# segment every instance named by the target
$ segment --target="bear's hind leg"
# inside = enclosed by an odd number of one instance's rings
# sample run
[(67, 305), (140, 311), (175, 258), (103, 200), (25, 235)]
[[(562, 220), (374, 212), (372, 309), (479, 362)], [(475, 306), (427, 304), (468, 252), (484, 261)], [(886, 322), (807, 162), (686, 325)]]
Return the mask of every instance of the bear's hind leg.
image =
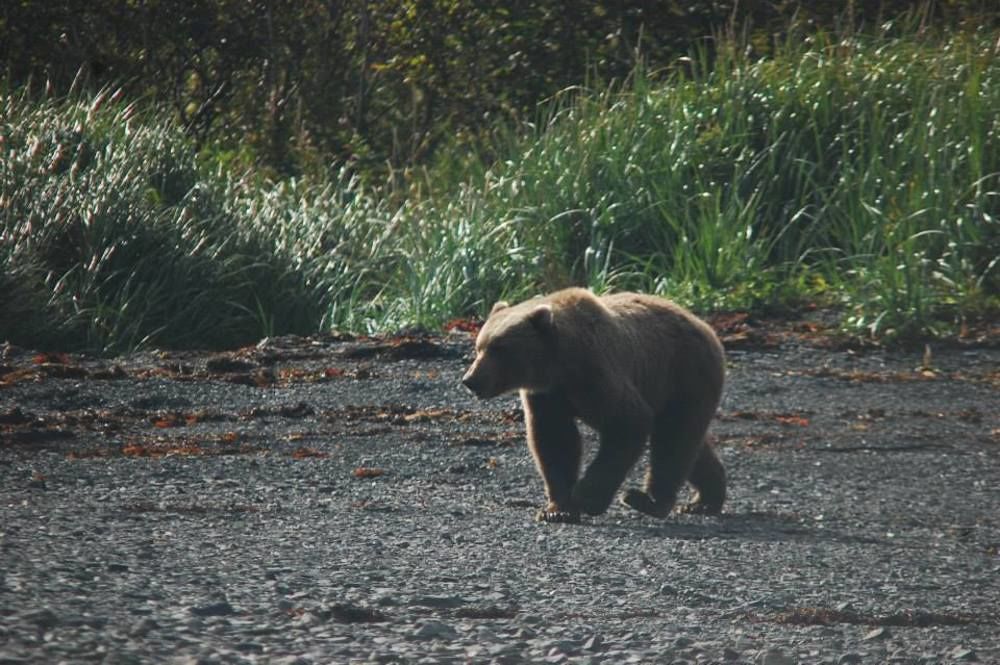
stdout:
[(601, 430), (598, 452), (573, 490), (572, 498), (575, 505), (587, 515), (598, 515), (604, 513), (610, 505), (629, 472), (641, 456), (648, 436), (649, 428), (643, 415), (627, 417), (620, 417)]
[(546, 506), (539, 510), (537, 517), (540, 521), (573, 523), (579, 521), (579, 509), (572, 503), (571, 492), (579, 474), (582, 452), (581, 438), (571, 408), (564, 396), (554, 393), (545, 394), (524, 392), (521, 397), (524, 408), (528, 443), (536, 465), (545, 485)]
[(644, 490), (628, 489), (622, 497), (623, 503), (640, 512), (660, 518), (666, 517), (674, 507), (679, 491), (688, 478), (698, 456), (709, 419), (684, 405), (679, 404), (659, 417), (651, 437), (649, 468), (646, 475)]
[(685, 512), (713, 514), (720, 513), (726, 497), (726, 474), (723, 466), (712, 446), (706, 441), (702, 445), (688, 479), (697, 491), (697, 495), (693, 501), (684, 507)]

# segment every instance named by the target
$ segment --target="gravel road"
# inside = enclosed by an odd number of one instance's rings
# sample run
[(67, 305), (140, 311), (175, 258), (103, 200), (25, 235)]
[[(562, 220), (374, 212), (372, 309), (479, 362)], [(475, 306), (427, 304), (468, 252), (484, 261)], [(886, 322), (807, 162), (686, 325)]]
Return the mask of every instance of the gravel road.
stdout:
[(472, 348), (467, 335), (372, 340), (279, 338), (227, 354), (149, 352), (110, 360), (33, 352), (0, 345), (0, 663), (757, 663), (1000, 663), (1000, 349), (991, 346), (936, 348), (932, 353), (827, 348), (795, 338), (728, 345), (728, 390), (712, 432), (731, 479), (730, 499), (722, 517), (675, 515), (661, 522), (618, 507), (579, 526), (535, 523), (542, 488), (524, 444), (522, 414), (514, 396), (479, 404), (457, 384)]

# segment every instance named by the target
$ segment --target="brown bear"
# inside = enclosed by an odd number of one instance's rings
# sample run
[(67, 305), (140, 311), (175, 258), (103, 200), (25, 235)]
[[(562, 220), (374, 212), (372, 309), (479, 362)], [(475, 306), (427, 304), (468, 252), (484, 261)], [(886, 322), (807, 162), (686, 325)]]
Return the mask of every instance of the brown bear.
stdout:
[[(621, 499), (625, 504), (648, 515), (664, 517), (671, 512), (681, 486), (688, 480), (698, 493), (688, 510), (720, 513), (727, 492), (724, 467), (704, 436), (720, 401), (724, 378), (724, 351), (712, 328), (682, 307), (658, 297), (634, 293), (621, 293), (599, 297), (584, 289), (570, 288), (512, 306), (498, 302), (477, 336), (474, 361), (461, 382), (483, 400), (519, 389), (524, 409), (528, 443), (545, 485), (547, 504), (538, 514), (540, 521), (577, 522), (581, 512), (591, 515), (604, 513), (649, 440), (650, 460), (644, 490), (629, 489)], [(583, 476), (579, 477), (582, 452), (577, 417), (599, 433), (599, 450)]]

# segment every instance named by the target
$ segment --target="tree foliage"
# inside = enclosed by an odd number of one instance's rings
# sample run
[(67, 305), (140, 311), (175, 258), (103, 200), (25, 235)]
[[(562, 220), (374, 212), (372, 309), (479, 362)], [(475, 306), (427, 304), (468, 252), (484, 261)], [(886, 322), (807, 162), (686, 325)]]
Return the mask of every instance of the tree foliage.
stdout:
[(539, 100), (589, 79), (610, 80), (626, 77), (640, 57), (654, 70), (673, 67), (692, 45), (725, 31), (755, 31), (762, 49), (794, 20), (822, 28), (848, 21), (861, 28), (918, 8), (923, 21), (961, 21), (998, 13), (991, 0), (940, 0), (928, 4), (911, 0), (855, 0), (843, 3), (713, 0), (226, 0), (8, 0), (0, 6), (0, 56), (8, 89), (30, 84), (61, 95), (76, 86), (90, 93), (106, 85), (122, 86), (131, 95), (169, 106), (196, 142), (223, 146), (232, 157), (265, 165), (281, 173), (295, 173), (347, 162), (364, 172), (426, 163), (443, 139), (473, 140), (500, 118), (529, 116)]

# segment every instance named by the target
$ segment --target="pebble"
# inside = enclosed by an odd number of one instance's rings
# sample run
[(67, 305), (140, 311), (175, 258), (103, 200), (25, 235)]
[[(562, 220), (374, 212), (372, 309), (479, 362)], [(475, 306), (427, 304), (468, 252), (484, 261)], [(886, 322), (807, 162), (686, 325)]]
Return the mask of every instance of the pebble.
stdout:
[(397, 595), (391, 592), (384, 592), (374, 596), (374, 604), (385, 607), (399, 605), (400, 601), (398, 600)]
[(507, 655), (519, 652), (525, 647), (524, 643), (495, 643), (486, 648), (488, 655), (495, 658), (503, 655)]
[(444, 623), (436, 621), (426, 621), (420, 625), (411, 633), (410, 637), (417, 640), (446, 639), (451, 640), (457, 638), (457, 633), (454, 628)]
[(881, 639), (886, 639), (892, 636), (889, 629), (885, 627), (880, 627), (872, 630), (864, 635), (862, 639), (866, 641)]
[(39, 628), (46, 629), (54, 627), (60, 624), (60, 619), (58, 615), (50, 609), (46, 608), (25, 612), (20, 616), (23, 620), (37, 625)]
[(235, 609), (226, 601), (223, 601), (204, 605), (190, 607), (189, 610), (192, 615), (199, 617), (204, 617), (223, 616), (235, 614)]
[(961, 646), (957, 646), (948, 652), (948, 657), (952, 660), (969, 662), (979, 660), (975, 650), (967, 649)]
[(543, 646), (543, 650), (550, 652), (557, 651), (569, 655), (571, 655), (577, 652), (579, 648), (578, 644), (574, 642), (566, 640), (556, 640), (558, 641), (546, 642)]
[(317, 613), (310, 611), (306, 611), (297, 617), (295, 621), (296, 625), (305, 628), (312, 628), (324, 623), (323, 619)]
[(452, 608), (459, 607), (467, 603), (462, 597), (456, 596), (437, 596), (429, 595), (416, 597), (411, 600), (411, 604), (418, 606), (434, 608)]
[(773, 648), (760, 653), (756, 661), (757, 665), (796, 665), (795, 659), (788, 656), (781, 649)]
[(501, 665), (519, 665), (527, 661), (520, 653), (504, 653), (499, 655), (493, 656), (492, 662)]
[(601, 656), (593, 655), (588, 655), (573, 659), (573, 665), (598, 665), (604, 662), (603, 658)]
[(145, 617), (133, 624), (128, 633), (131, 637), (144, 637), (150, 632), (159, 628), (159, 624), (154, 620), (148, 617)]

